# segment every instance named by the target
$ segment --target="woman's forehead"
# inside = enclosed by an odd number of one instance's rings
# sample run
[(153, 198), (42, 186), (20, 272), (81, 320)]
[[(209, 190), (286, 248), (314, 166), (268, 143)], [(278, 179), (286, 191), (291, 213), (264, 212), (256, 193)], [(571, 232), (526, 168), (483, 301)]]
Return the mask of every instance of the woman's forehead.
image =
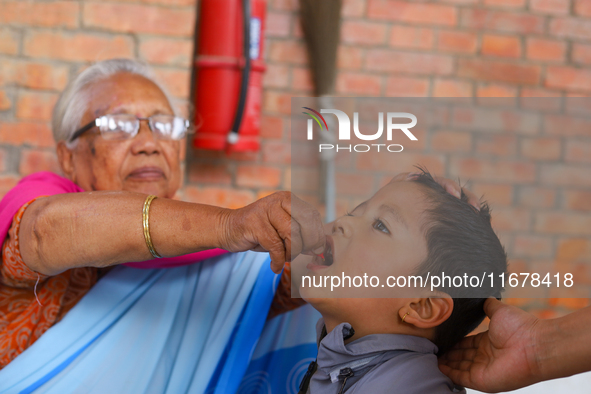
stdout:
[(87, 93), (88, 93), (89, 110), (96, 116), (108, 113), (133, 113), (142, 111), (136, 115), (146, 116), (146, 111), (151, 114), (156, 113), (172, 113), (172, 109), (168, 101), (166, 96), (156, 84), (143, 76), (127, 73), (119, 73), (96, 82), (89, 86)]

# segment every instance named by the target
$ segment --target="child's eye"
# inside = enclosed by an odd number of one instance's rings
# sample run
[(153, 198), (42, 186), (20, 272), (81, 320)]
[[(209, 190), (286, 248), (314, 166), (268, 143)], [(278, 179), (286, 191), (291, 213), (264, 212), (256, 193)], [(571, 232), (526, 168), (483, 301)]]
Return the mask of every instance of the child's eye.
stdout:
[(390, 234), (390, 232), (383, 222), (381, 220), (377, 219), (375, 219), (373, 226), (373, 228), (379, 231), (383, 232), (387, 234)]
[(353, 216), (348, 210), (345, 215), (346, 216)]

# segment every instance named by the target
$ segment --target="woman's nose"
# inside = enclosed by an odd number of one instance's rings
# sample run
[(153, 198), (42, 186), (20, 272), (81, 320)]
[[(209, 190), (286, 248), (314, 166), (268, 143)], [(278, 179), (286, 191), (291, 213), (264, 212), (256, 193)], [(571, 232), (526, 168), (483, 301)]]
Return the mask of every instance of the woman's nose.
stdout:
[(141, 119), (138, 133), (133, 140), (132, 152), (139, 153), (152, 154), (160, 152), (160, 145), (149, 126), (148, 119)]

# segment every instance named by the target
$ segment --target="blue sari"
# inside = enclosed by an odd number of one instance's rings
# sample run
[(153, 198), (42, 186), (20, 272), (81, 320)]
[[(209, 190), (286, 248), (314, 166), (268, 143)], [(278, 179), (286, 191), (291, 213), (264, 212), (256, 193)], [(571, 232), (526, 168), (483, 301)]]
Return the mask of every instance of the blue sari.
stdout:
[(267, 322), (266, 317), (280, 277), (269, 269), (269, 258), (267, 254), (247, 252), (224, 255), (195, 264), (175, 268), (142, 270), (119, 266), (103, 277), (72, 310), (29, 348), (0, 371), (0, 393), (165, 393), (295, 393), (309, 361), (316, 353), (314, 325), (319, 316), (313, 309), (306, 307), (277, 317)]

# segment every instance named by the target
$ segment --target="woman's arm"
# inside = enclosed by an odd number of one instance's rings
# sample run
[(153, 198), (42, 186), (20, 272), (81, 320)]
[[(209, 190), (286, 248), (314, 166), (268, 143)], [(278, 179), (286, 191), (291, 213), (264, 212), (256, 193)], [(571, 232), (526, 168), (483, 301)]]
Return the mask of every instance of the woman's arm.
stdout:
[[(142, 210), (146, 195), (121, 191), (105, 191), (63, 194), (38, 199), (29, 206), (22, 218), (20, 234), (20, 250), (22, 258), (28, 267), (42, 274), (53, 275), (73, 267), (85, 266), (102, 267), (133, 261), (143, 261), (153, 258), (145, 243), (142, 222)], [(150, 208), (150, 232), (155, 248), (161, 256), (176, 256), (213, 248), (222, 248), (230, 251), (265, 250), (270, 252), (274, 271), (280, 270), (285, 261), (291, 261), (291, 255), (318, 249), (325, 245), (319, 216), (300, 208), (293, 222), (297, 225), (292, 238), (291, 193), (283, 192), (274, 194), (240, 209), (234, 210), (161, 198), (154, 200)], [(294, 204), (305, 204), (294, 196)]]

